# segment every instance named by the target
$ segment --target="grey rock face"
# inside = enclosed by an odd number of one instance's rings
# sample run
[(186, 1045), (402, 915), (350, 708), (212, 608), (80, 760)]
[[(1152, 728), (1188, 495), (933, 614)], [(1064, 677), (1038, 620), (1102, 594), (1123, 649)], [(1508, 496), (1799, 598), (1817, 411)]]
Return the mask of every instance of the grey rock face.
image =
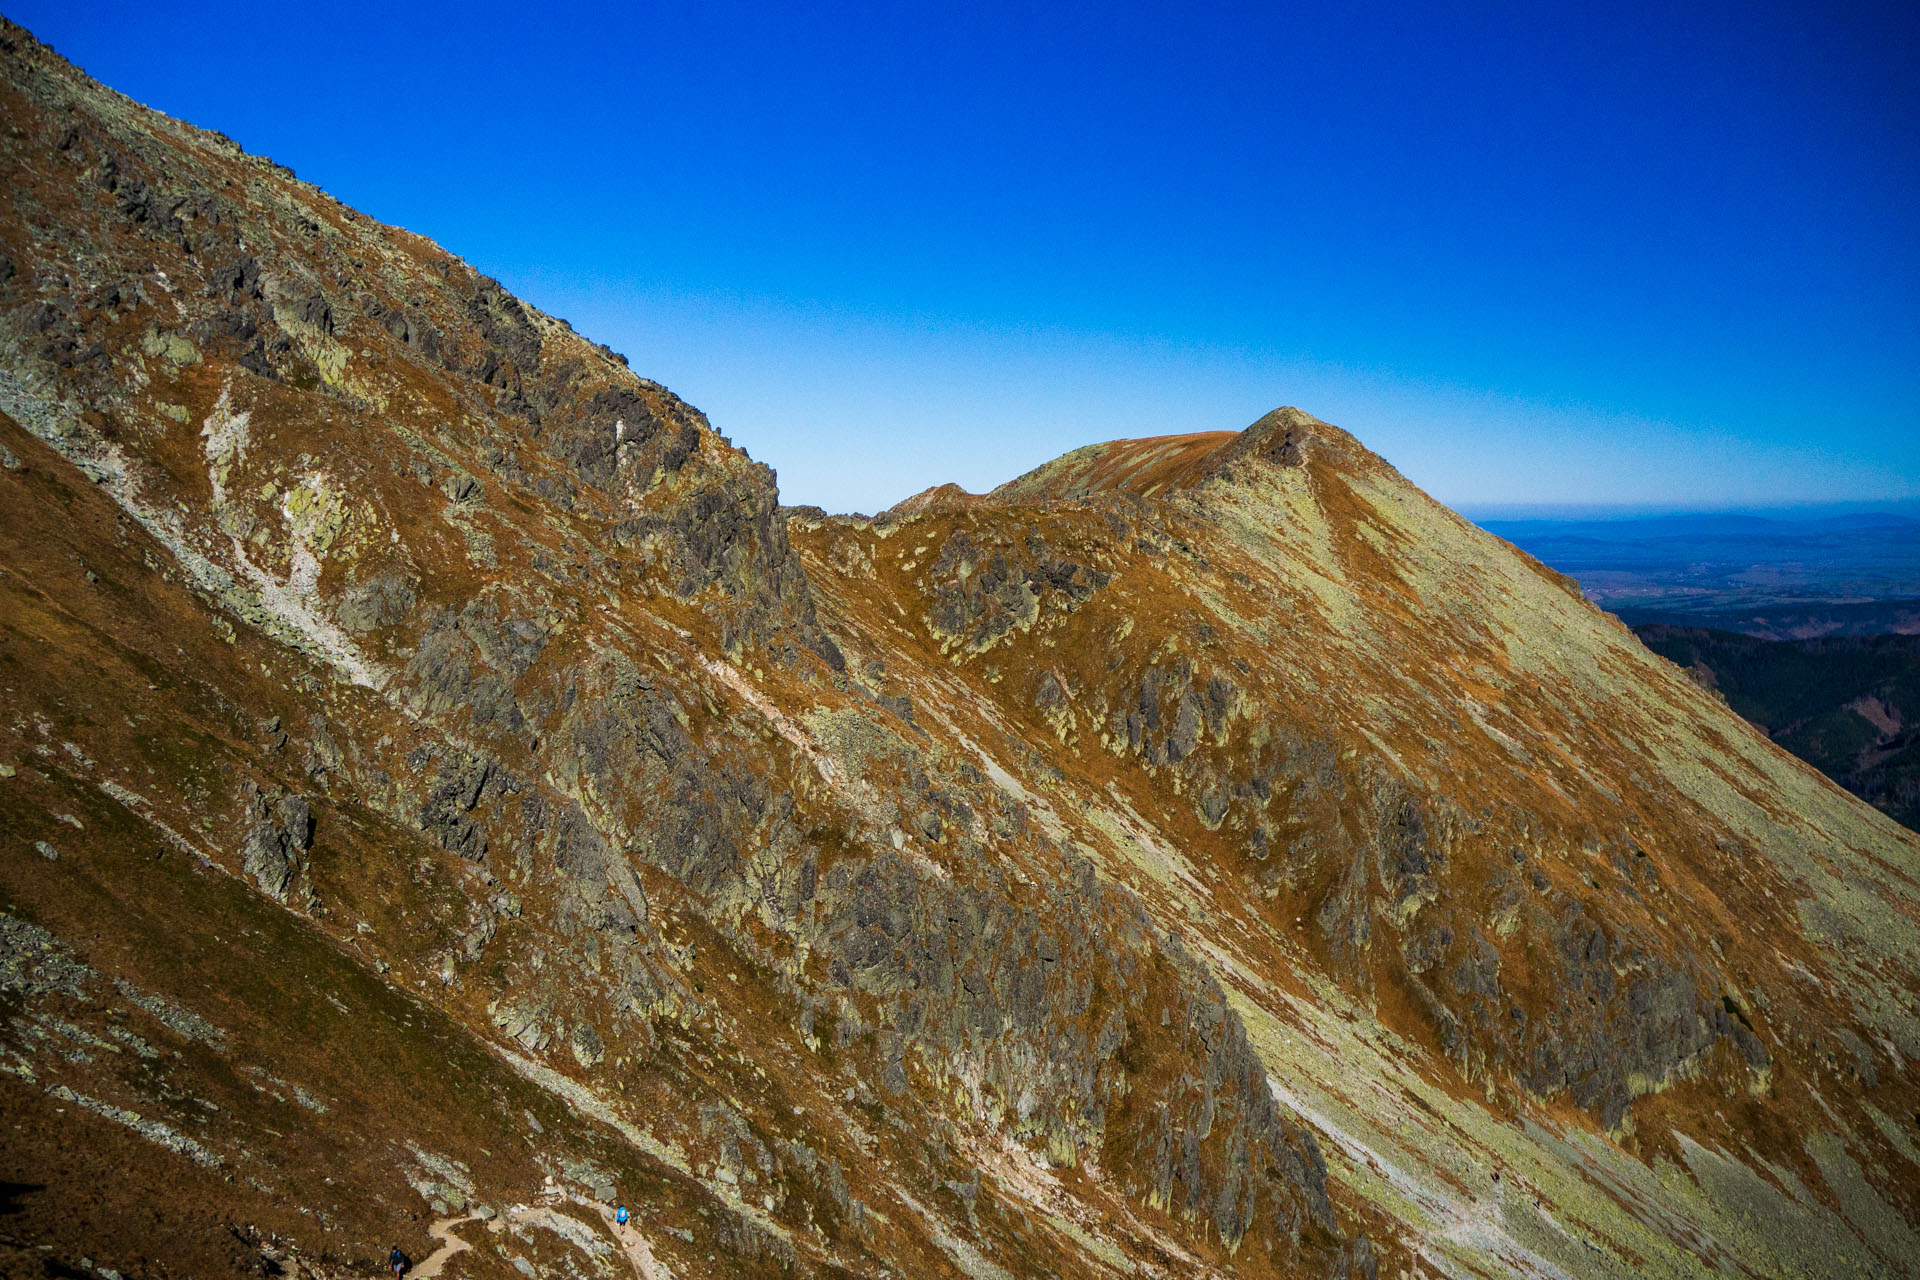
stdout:
[[(1500, 1065), (1537, 1097), (1565, 1096), (1610, 1127), (1619, 1125), (1634, 1095), (1683, 1075), (1723, 1040), (1753, 1071), (1765, 1071), (1771, 1059), (1758, 1035), (1723, 1010), (1714, 977), (1697, 967), (1662, 959), (1654, 940), (1602, 925), (1585, 906), (1519, 865), (1520, 875), (1499, 877), (1481, 893), (1461, 894), (1450, 883), (1448, 849), (1460, 820), (1397, 787), (1372, 785), (1377, 826), (1367, 844), (1342, 850), (1325, 848), (1291, 872), (1307, 882), (1330, 882), (1314, 918), (1331, 956), (1352, 982), (1369, 982), (1369, 958), (1385, 947), (1407, 975), (1407, 987), (1434, 1028), (1442, 1049), (1470, 1071)], [(1530, 1017), (1522, 1010), (1489, 935), (1495, 930), (1530, 939), (1531, 982), (1547, 981), (1561, 996), (1555, 1009)]]
[(308, 799), (294, 794), (269, 795), (250, 780), (243, 787), (243, 803), (251, 820), (242, 845), (243, 868), (269, 896), (285, 902), (296, 877), (305, 869), (307, 852), (312, 848), (315, 821)]
[(580, 1023), (574, 1028), (569, 1042), (573, 1056), (582, 1068), (590, 1069), (598, 1065), (605, 1058), (605, 1044), (595, 1029), (589, 1023)]
[[(1246, 831), (1253, 880), (1277, 890), (1303, 890), (1313, 895), (1312, 921), (1336, 973), (1361, 988), (1373, 984), (1377, 956), (1397, 965), (1444, 1052), (1472, 1073), (1498, 1066), (1539, 1097), (1566, 1097), (1613, 1127), (1635, 1095), (1685, 1075), (1722, 1043), (1754, 1072), (1765, 1073), (1772, 1061), (1761, 1034), (1722, 1007), (1718, 979), (1697, 962), (1664, 960), (1656, 940), (1602, 925), (1594, 913), (1524, 863), (1468, 894), (1453, 884), (1451, 850), (1473, 825), (1446, 803), (1364, 771), (1351, 775), (1328, 746), (1285, 731), (1262, 731), (1249, 750), (1245, 694), (1231, 673), (1207, 670), (1199, 658), (1176, 657), (1145, 665), (1121, 705), (1104, 710), (1110, 740), (1149, 766), (1176, 771), (1203, 826)], [(1563, 998), (1550, 1013), (1530, 1017), (1521, 1010), (1493, 939), (1525, 938), (1534, 968), (1526, 981), (1547, 981)], [(1361, 796), (1369, 827), (1356, 835), (1338, 815)], [(1645, 861), (1623, 853), (1613, 860), (1632, 884), (1647, 874)]]
[(491, 844), (487, 831), (471, 814), (484, 795), (494, 797), (519, 791), (524, 785), (495, 761), (474, 753), (451, 749), (440, 756), (436, 775), (418, 813), (419, 828), (448, 850), (476, 863), (485, 861)]
[(398, 625), (410, 615), (416, 603), (415, 586), (399, 575), (391, 572), (382, 572), (353, 588), (342, 600), (337, 615), (342, 626), (353, 632), (366, 632)]
[[(819, 957), (827, 987), (802, 994), (803, 1023), (833, 1025), (832, 1043), (870, 1064), (877, 1089), (905, 1106), (934, 1080), (963, 1088), (979, 1110), (1068, 1162), (1087, 1149), (1125, 1173), (1140, 1198), (1208, 1219), (1222, 1238), (1235, 1242), (1260, 1225), (1302, 1249), (1337, 1238), (1324, 1167), (1310, 1135), (1279, 1117), (1242, 1027), (1203, 968), (1172, 943), (1161, 943), (1137, 899), (1105, 889), (1089, 864), (1053, 849), (1039, 865), (1057, 867), (1023, 890), (982, 861), (979, 877), (935, 879), (893, 848), (840, 852), (826, 870), (791, 798), (766, 786), (772, 765), (709, 743), (674, 683), (621, 657), (575, 672), (580, 692), (552, 734), (556, 781), (595, 800), (594, 826), (610, 838), (577, 841), (559, 857), (583, 915), (609, 944), (622, 947), (617, 920), (645, 921), (644, 901), (623, 912), (625, 857), (636, 857), (679, 881), (738, 948), (772, 968), (763, 926)], [(944, 780), (915, 765), (907, 771), (927, 803), (909, 823), (919, 840), (960, 840), (997, 801), (962, 798), (985, 785), (977, 769)], [(632, 980), (642, 989), (659, 978), (637, 961)]]
[(1072, 610), (1088, 600), (1111, 579), (1103, 570), (1070, 560), (1048, 544), (1035, 529), (1018, 540), (991, 531), (969, 533), (963, 530), (949, 535), (927, 573), (935, 588), (932, 628), (941, 639), (974, 651), (985, 651), (1011, 630), (1031, 626), (1044, 605)]

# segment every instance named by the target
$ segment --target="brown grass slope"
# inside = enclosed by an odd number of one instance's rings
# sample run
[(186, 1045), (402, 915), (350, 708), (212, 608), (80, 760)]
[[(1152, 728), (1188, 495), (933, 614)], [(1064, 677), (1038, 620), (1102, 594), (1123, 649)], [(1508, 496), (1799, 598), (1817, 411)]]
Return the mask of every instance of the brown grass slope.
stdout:
[[(777, 509), (771, 473), (727, 445), (692, 408), (428, 243), (357, 216), (272, 164), (117, 98), (11, 27), (0, 47), (10, 184), (0, 218), (0, 429), (5, 429), (4, 730), (9, 1105), (47, 1140), (18, 1154), (14, 1267), (107, 1265), (125, 1275), (355, 1268), (399, 1233), (421, 1254), (429, 1217), (485, 1207), (484, 1244), (451, 1257), (447, 1272), (748, 1273), (1102, 1274), (1135, 1268), (1329, 1275), (1372, 1265), (1332, 1207), (1316, 1142), (1275, 1100), (1238, 1017), (1210, 972), (970, 764), (927, 745), (845, 678)], [(163, 1073), (134, 1068), (110, 1029), (157, 988), (203, 1040)], [(291, 1017), (281, 989), (308, 991), (350, 1021)], [(617, 1195), (642, 1212), (619, 1240), (600, 1216)], [(178, 1178), (215, 1179), (229, 1192), (172, 1198)], [(235, 1081), (306, 1114), (252, 1105)], [(48, 986), (48, 967), (88, 976)]]
[[(1860, 1274), (1914, 1267), (1915, 841), (1755, 736), (1551, 574), (1433, 504), (1342, 432), (1286, 409), (1243, 431), (1090, 447), (982, 497), (937, 489), (877, 520), (785, 519), (772, 480), (685, 403), (424, 240), (359, 216), (262, 158), (125, 101), (10, 26), (0, 41), (8, 187), (0, 215), (0, 764), (0, 1086), (13, 1128), (0, 1247), (17, 1275), (106, 1267), (128, 1276), (357, 1272), (395, 1237), (423, 1257), (430, 1220), (484, 1210), (444, 1274), (829, 1275)], [(639, 1211), (623, 1236), (603, 1216), (617, 1199)]]
[[(1257, 1035), (1271, 1022), (1268, 1069), (1352, 1164), (1356, 1195), (1401, 1221), (1433, 1267), (1473, 1266), (1495, 1252), (1518, 1273), (1588, 1272), (1602, 1255), (1628, 1275), (1740, 1264), (1761, 1273), (1853, 1274), (1865, 1256), (1892, 1273), (1913, 1265), (1916, 1001), (1915, 840), (1758, 736), (1553, 573), (1433, 503), (1341, 431), (1287, 408), (1196, 456), (1189, 437), (1088, 447), (1010, 483), (976, 506), (819, 523), (798, 535), (829, 629), (881, 697), (904, 697), (926, 731), (986, 746), (1072, 840), (1212, 958)], [(1551, 1124), (1656, 1174), (1680, 1166), (1701, 1202), (1692, 1229), (1651, 1229), (1605, 1194), (1537, 1198), (1557, 1156), (1509, 1140), (1512, 1127)], [(1329, 999), (1327, 980), (1382, 1032), (1359, 1063), (1282, 1040), (1305, 1034), (1300, 1004)], [(1457, 1106), (1441, 1121), (1401, 1096), (1381, 1120), (1378, 1075), (1409, 1066)], [(1775, 1203), (1819, 1203), (1800, 1236), (1749, 1234)], [(1538, 1159), (1547, 1165), (1522, 1197), (1473, 1178)], [(1383, 1173), (1379, 1143), (1404, 1142), (1410, 1165)], [(1471, 1125), (1436, 1168), (1421, 1168), (1423, 1138), (1440, 1149)], [(1329, 1071), (1304, 1098), (1298, 1071)]]

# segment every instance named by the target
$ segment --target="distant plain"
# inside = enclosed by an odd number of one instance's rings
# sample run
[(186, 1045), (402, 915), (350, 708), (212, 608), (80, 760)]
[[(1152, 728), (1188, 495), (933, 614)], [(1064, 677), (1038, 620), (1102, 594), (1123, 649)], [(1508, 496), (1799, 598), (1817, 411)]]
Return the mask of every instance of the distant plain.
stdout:
[(1658, 624), (1713, 628), (1777, 641), (1835, 635), (1920, 634), (1920, 519), (1901, 514), (1868, 511), (1806, 518), (1714, 513), (1571, 519), (1481, 519), (1481, 526), (1578, 581), (1589, 598), (1631, 625)]

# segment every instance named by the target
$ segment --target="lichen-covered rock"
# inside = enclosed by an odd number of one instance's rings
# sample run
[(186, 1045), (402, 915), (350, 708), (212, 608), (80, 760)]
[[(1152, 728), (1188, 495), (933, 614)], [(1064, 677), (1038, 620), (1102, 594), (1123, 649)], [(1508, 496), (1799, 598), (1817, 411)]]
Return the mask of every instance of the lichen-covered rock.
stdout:
[(1107, 572), (1071, 561), (1046, 543), (1036, 528), (1019, 540), (991, 530), (962, 530), (946, 538), (927, 570), (931, 591), (930, 630), (946, 645), (959, 645), (975, 653), (989, 650), (1011, 631), (1030, 630), (1044, 607), (1071, 610), (1086, 602), (1111, 579)]

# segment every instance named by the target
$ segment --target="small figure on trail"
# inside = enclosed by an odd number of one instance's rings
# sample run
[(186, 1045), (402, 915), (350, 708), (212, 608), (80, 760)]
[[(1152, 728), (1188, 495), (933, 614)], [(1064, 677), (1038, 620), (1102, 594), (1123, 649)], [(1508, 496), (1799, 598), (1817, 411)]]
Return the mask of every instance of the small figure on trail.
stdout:
[(627, 1208), (623, 1205), (617, 1207), (615, 1217), (617, 1224), (623, 1228), (627, 1225), (629, 1218), (629, 1214)]
[(407, 1265), (407, 1257), (400, 1249), (396, 1243), (391, 1247), (388, 1260), (391, 1271), (396, 1280), (404, 1275)]

